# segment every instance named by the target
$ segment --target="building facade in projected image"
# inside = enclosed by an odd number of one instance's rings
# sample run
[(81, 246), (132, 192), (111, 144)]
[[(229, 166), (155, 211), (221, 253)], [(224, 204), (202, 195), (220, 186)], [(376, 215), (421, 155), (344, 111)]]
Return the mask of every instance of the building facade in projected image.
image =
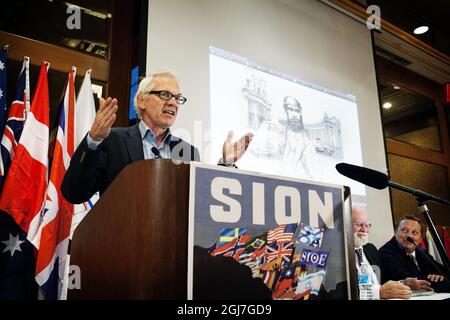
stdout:
[(335, 165), (341, 161), (362, 166), (362, 161), (358, 117), (356, 100), (354, 96), (322, 87), (270, 69), (256, 64), (244, 58), (217, 48), (210, 47), (211, 125), (212, 129), (212, 146), (223, 143), (223, 137), (231, 126), (238, 136), (248, 131), (254, 132), (255, 136), (246, 155), (239, 162), (239, 168), (260, 172), (350, 186), (353, 194), (364, 196), (366, 191), (362, 185), (346, 180), (335, 169)]

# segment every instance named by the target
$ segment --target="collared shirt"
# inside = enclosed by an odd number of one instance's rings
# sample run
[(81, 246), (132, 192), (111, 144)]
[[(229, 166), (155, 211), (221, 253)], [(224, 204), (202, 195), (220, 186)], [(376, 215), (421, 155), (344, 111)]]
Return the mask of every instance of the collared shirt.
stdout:
[(143, 142), (144, 159), (155, 159), (156, 155), (151, 150), (154, 146), (159, 150), (161, 158), (170, 159), (171, 154), (170, 149), (171, 133), (169, 127), (166, 131), (166, 135), (161, 143), (157, 144), (156, 137), (150, 128), (146, 125), (144, 121), (140, 121), (139, 128)]
[[(373, 272), (373, 268), (369, 268), (370, 270), (370, 275), (372, 282), (373, 286), (372, 287), (372, 291), (374, 298), (374, 299), (379, 300), (380, 298), (380, 285), (377, 277), (374, 271)], [(355, 248), (355, 250), (361, 249), (363, 263), (367, 263), (370, 267), (370, 263), (366, 257), (364, 251), (361, 246), (360, 248)], [(358, 274), (360, 273), (360, 266), (358, 257), (355, 251), (355, 258), (356, 266)]]
[[(156, 155), (152, 151), (153, 147), (157, 148), (162, 158), (169, 159), (171, 154), (170, 149), (170, 143), (172, 135), (171, 136), (170, 128), (167, 129), (165, 137), (161, 143), (157, 144), (156, 137), (150, 128), (146, 125), (144, 121), (139, 121), (139, 129), (143, 143), (143, 147), (144, 159), (155, 159)], [(93, 151), (96, 150), (103, 140), (94, 141), (88, 133), (87, 138), (88, 149)]]

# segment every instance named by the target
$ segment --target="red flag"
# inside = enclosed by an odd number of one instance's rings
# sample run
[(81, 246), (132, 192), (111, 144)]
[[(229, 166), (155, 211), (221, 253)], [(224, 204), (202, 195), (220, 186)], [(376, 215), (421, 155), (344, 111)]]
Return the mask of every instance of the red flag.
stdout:
[(48, 151), (49, 129), (49, 102), (47, 72), (47, 65), (43, 64), (41, 67), (35, 95), (32, 102), (29, 114), (28, 114), (18, 146), (7, 177), (4, 186), (0, 201), (0, 209), (10, 214), (21, 229), (28, 233), (28, 239), (32, 238), (39, 224), (41, 210), (43, 206), (45, 194), (47, 186)]
[(446, 227), (442, 227), (443, 231), (443, 239), (444, 245), (447, 255), (447, 257), (450, 257), (450, 238), (448, 234), (448, 231)]
[(68, 245), (74, 208), (74, 205), (66, 201), (61, 194), (60, 187), (74, 151), (74, 128), (75, 96), (74, 81), (76, 69), (73, 66), (69, 76), (58, 125), (49, 182), (43, 216), (36, 242), (39, 249), (38, 252), (36, 266), (36, 280), (39, 285), (44, 287), (45, 295), (47, 299), (59, 299), (64, 298), (62, 290), (67, 257)]

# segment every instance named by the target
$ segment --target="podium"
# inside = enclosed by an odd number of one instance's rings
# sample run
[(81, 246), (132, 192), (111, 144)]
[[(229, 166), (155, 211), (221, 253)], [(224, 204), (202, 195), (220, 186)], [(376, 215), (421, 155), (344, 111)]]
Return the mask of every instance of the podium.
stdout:
[(77, 265), (81, 271), (81, 289), (68, 290), (68, 300), (81, 299), (187, 299), (187, 249), (189, 194), (189, 165), (181, 163), (177, 165), (170, 160), (159, 159), (138, 161), (129, 165), (123, 169), (75, 231), (71, 245), (71, 265)]
[[(72, 242), (70, 264), (78, 266), (81, 272), (81, 289), (68, 290), (68, 299), (215, 299), (270, 299), (276, 288), (269, 279), (274, 270), (259, 268), (259, 276), (255, 277), (250, 266), (237, 261), (239, 246), (252, 247), (251, 263), (256, 263), (256, 249), (266, 257), (271, 249), (277, 249), (279, 257), (292, 247), (296, 244), (299, 254), (293, 263), (294, 251), (290, 252), (285, 269), (289, 266), (298, 269), (300, 263), (314, 265), (313, 257), (321, 256), (324, 263), (319, 271), (311, 268), (307, 275), (304, 266), (301, 290), (296, 295), (308, 291), (307, 285), (317, 283), (314, 294), (324, 299), (337, 299), (356, 298), (357, 290), (355, 263), (351, 218), (351, 204), (349, 188), (308, 181), (288, 179), (205, 164), (176, 164), (171, 160), (159, 159), (134, 162), (123, 169), (75, 231)], [(265, 238), (261, 241), (254, 241), (271, 230), (288, 227), (286, 219), (290, 219), (289, 226), (296, 229), (298, 235), (305, 234), (311, 240), (308, 222), (324, 229), (320, 233), (318, 247), (311, 242), (284, 243), (268, 248)], [(248, 226), (254, 228), (251, 232), (224, 245), (215, 246), (222, 228), (240, 229)], [(329, 270), (327, 287), (320, 294), (320, 286), (325, 275), (325, 270)], [(300, 196), (309, 205), (309, 210), (300, 210)], [(234, 198), (221, 197), (222, 193), (227, 195), (233, 193)], [(229, 216), (237, 220), (230, 224)], [(294, 242), (294, 231), (285, 231), (291, 234)], [(188, 262), (188, 253), (194, 258)], [(285, 205), (287, 201), (291, 203), (289, 207)], [(192, 223), (189, 227), (189, 214)]]

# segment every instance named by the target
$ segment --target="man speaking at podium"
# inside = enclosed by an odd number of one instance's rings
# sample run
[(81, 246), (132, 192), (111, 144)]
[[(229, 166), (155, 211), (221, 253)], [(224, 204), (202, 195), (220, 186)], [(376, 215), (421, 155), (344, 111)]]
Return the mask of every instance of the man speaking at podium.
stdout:
[[(73, 156), (61, 186), (62, 195), (71, 203), (81, 203), (87, 201), (97, 190), (102, 194), (122, 169), (127, 165), (133, 162), (146, 159), (165, 158), (187, 161), (200, 161), (200, 156), (197, 148), (171, 134), (170, 128), (176, 120), (179, 109), (187, 100), (181, 93), (181, 89), (175, 76), (169, 72), (160, 72), (145, 78), (140, 82), (134, 101), (136, 112), (140, 120), (138, 124), (127, 128), (111, 128), (116, 118), (116, 112), (118, 108), (117, 100), (112, 98), (100, 99), (100, 106), (90, 130), (78, 147)], [(234, 166), (235, 162), (240, 159), (247, 149), (253, 137), (252, 133), (248, 133), (232, 144), (233, 132), (230, 131), (224, 144), (222, 158), (218, 164), (229, 166)]]

